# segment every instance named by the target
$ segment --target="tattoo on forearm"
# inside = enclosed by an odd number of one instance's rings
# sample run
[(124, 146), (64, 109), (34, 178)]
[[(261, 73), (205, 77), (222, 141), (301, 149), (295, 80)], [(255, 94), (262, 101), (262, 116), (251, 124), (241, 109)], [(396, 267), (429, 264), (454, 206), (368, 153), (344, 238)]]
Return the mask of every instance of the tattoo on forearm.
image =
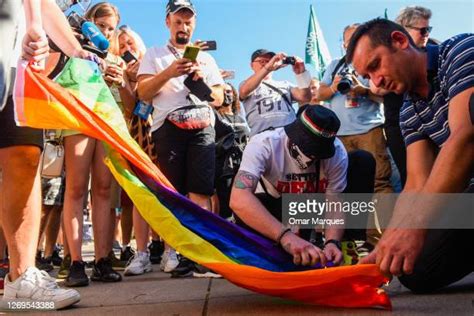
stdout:
[(258, 178), (254, 175), (250, 173), (243, 171), (239, 171), (236, 176), (235, 179), (234, 183), (234, 187), (240, 189), (250, 189), (251, 191), (255, 190), (256, 187), (258, 182)]

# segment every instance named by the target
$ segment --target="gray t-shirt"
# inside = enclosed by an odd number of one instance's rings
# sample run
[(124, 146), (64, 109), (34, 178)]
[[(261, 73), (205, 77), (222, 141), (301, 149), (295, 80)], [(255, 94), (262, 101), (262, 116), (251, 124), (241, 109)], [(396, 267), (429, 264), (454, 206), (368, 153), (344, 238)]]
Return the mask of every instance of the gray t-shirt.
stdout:
[[(357, 97), (354, 103), (356, 106), (348, 106), (347, 101), (347, 96), (340, 93), (337, 91), (329, 101), (329, 105), (325, 103), (327, 107), (335, 112), (341, 122), (341, 126), (337, 135), (340, 136), (357, 135), (366, 133), (376, 127), (381, 126), (384, 122), (384, 116), (381, 108), (381, 104), (371, 100), (366, 97)], [(339, 60), (337, 59), (331, 62), (327, 68), (324, 76), (321, 82), (329, 86), (332, 84), (332, 78), (331, 76)], [(359, 76), (358, 78), (361, 83), (368, 87), (369, 81)], [(339, 72), (343, 66), (337, 71)]]
[[(271, 79), (269, 80), (264, 80), (247, 98), (243, 100), (243, 104), (246, 114), (246, 118), (251, 130), (250, 137), (270, 128), (275, 128), (282, 127), (291, 123), (296, 119), (296, 114), (291, 104), (288, 104), (294, 102), (291, 95), (291, 89), (295, 86), (287, 81), (276, 81)], [(284, 94), (289, 102), (286, 102), (282, 95), (267, 85), (264, 83), (266, 83), (280, 90), (282, 94)]]

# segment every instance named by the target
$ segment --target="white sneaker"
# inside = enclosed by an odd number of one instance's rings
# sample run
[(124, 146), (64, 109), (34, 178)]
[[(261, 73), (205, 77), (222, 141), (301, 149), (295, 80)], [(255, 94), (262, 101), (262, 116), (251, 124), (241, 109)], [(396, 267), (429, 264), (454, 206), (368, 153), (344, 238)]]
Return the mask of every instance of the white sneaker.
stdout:
[(153, 271), (151, 262), (149, 258), (149, 254), (146, 252), (138, 252), (137, 250), (137, 252), (134, 256), (130, 261), (125, 269), (124, 274), (124, 275), (128, 276), (135, 275), (140, 275), (149, 272)]
[(41, 271), (35, 267), (30, 267), (14, 282), (9, 281), (9, 274), (5, 278), (5, 286), (3, 299), (0, 302), (0, 308), (3, 310), (15, 311), (20, 310), (55, 310), (64, 308), (74, 304), (80, 301), (80, 293), (73, 289), (63, 289), (58, 286), (54, 278), (50, 277), (45, 271)]
[(168, 273), (172, 272), (177, 266), (178, 266), (179, 262), (176, 251), (174, 249), (168, 248), (170, 249), (166, 249), (162, 257), (162, 266), (160, 263), (160, 269), (165, 272)]

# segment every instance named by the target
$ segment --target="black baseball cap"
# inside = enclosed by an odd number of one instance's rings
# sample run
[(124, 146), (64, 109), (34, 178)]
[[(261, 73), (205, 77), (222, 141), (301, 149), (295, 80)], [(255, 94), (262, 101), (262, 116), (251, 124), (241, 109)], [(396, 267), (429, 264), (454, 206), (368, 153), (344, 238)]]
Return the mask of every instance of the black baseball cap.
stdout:
[(173, 14), (183, 9), (187, 9), (191, 11), (195, 15), (196, 15), (196, 11), (193, 5), (190, 0), (169, 0), (169, 1), (166, 7), (166, 14)]
[(272, 57), (276, 55), (274, 52), (269, 51), (265, 49), (259, 49), (252, 53), (251, 58), (251, 62), (253, 62), (256, 58), (261, 56), (268, 55)]
[(317, 159), (327, 159), (333, 157), (335, 153), (334, 141), (341, 124), (336, 114), (331, 110), (323, 106), (315, 105), (307, 105), (305, 110), (301, 114), (294, 122), (284, 127), (284, 129), (291, 142), (297, 145), (301, 152), (310, 158)]

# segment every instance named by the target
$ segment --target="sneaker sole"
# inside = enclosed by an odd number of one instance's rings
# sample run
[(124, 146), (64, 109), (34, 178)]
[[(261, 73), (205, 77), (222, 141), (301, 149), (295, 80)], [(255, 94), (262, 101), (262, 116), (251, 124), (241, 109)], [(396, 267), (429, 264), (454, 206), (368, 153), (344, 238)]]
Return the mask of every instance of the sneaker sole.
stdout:
[(112, 280), (105, 280), (99, 277), (95, 277), (91, 276), (91, 280), (95, 282), (98, 282), (113, 283), (122, 281), (122, 277), (118, 278), (120, 279)]
[(222, 275), (216, 273), (210, 272), (203, 273), (193, 272), (193, 277), (200, 278), (222, 278)]
[(179, 262), (177, 265), (171, 268), (164, 267), (163, 272), (168, 273), (170, 273), (174, 271), (179, 264)]
[(178, 273), (173, 273), (172, 271), (171, 275), (171, 278), (188, 278), (193, 277), (194, 272), (192, 271), (190, 271), (182, 274)]
[(124, 275), (127, 276), (135, 276), (140, 275), (154, 271), (152, 267), (145, 267), (143, 271), (144, 272), (138, 273), (134, 273), (127, 271), (124, 272)]
[(66, 281), (64, 283), (65, 286), (70, 287), (84, 287), (89, 285), (89, 280), (82, 280), (73, 282), (67, 281), (67, 278)]

